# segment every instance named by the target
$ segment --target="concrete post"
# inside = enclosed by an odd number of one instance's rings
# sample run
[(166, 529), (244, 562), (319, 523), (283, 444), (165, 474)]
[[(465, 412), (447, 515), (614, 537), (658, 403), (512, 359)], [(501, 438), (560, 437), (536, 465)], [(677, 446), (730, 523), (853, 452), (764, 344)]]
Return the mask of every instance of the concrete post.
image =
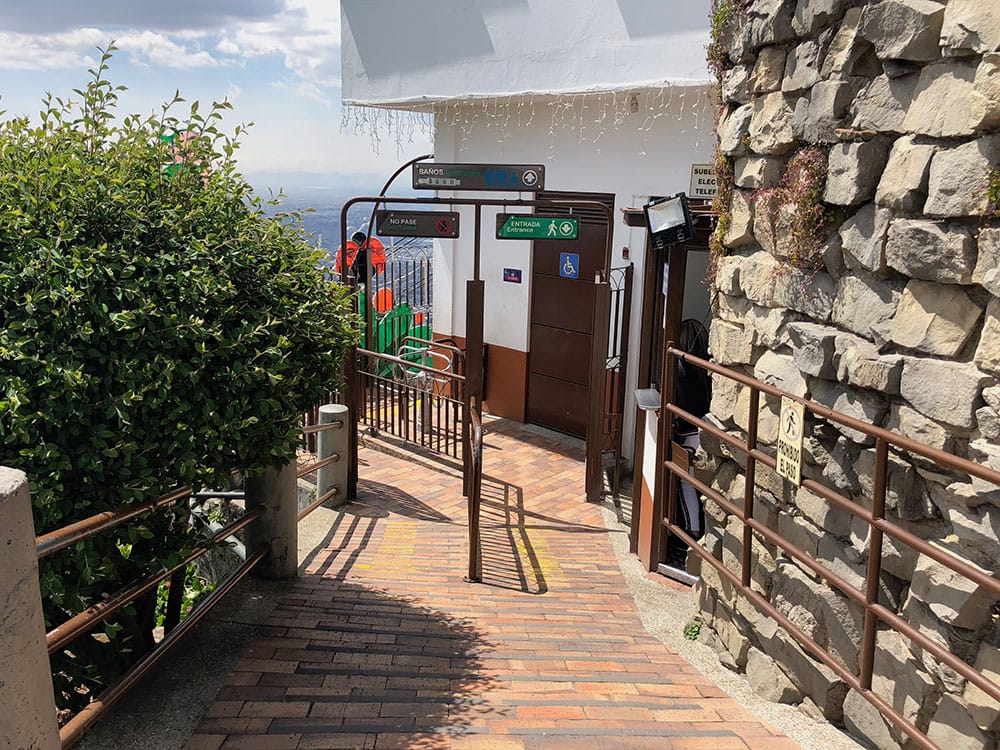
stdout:
[(348, 406), (340, 404), (326, 404), (319, 407), (319, 425), (326, 425), (340, 421), (341, 427), (322, 431), (317, 434), (317, 460), (323, 460), (336, 453), (341, 459), (317, 470), (317, 499), (335, 486), (339, 492), (323, 505), (332, 508), (348, 502), (347, 486), (349, 459), (349, 443), (348, 439), (350, 427)]
[(0, 466), (0, 608), (0, 706), (4, 707), (0, 717), (0, 750), (58, 750), (60, 746), (50, 666), (45, 641), (45, 628), (41, 602), (34, 529), (27, 478), (23, 472)]
[(245, 489), (247, 510), (263, 505), (268, 511), (261, 519), (247, 527), (247, 554), (252, 554), (262, 541), (271, 544), (270, 555), (258, 564), (253, 572), (256, 576), (269, 579), (287, 579), (296, 577), (298, 564), (298, 541), (297, 468), (294, 461), (280, 468), (267, 467), (261, 476), (247, 478)]

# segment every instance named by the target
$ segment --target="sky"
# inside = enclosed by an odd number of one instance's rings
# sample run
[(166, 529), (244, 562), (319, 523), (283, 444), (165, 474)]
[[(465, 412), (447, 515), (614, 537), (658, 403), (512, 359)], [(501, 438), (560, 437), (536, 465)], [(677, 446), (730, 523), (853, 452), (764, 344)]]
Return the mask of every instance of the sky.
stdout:
[(233, 105), (222, 123), (230, 133), (237, 124), (253, 122), (236, 155), (239, 168), (246, 175), (282, 173), (286, 180), (317, 183), (345, 178), (382, 182), (403, 161), (431, 150), (427, 136), (417, 133), (411, 142), (382, 144), (377, 153), (370, 136), (343, 127), (340, 82), (340, 11), (336, 0), (25, 0), (0, 0), (0, 109), (11, 115), (37, 116), (45, 93), (73, 99), (72, 89), (84, 87), (103, 49), (113, 40), (118, 49), (111, 60), (110, 81), (129, 89), (121, 95), (119, 114), (155, 112), (178, 91), (187, 102), (200, 101), (202, 113), (211, 102), (227, 98)]

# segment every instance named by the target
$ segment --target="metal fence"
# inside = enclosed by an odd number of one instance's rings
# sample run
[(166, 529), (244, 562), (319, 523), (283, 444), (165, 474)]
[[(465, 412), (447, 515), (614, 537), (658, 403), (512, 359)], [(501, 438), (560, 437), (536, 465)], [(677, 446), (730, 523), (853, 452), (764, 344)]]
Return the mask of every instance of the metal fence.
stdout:
[[(170, 588), (164, 623), (164, 637), (113, 684), (109, 686), (61, 727), (59, 734), (63, 748), (73, 746), (105, 710), (118, 700), (242, 579), (270, 555), (280, 552), (274, 547), (274, 540), (283, 536), (281, 553), (292, 557), (281, 564), (286, 574), (297, 566), (296, 534), (287, 529), (320, 506), (345, 494), (345, 471), (338, 472), (336, 484), (317, 492), (317, 497), (303, 509), (276, 507), (283, 503), (295, 504), (297, 496), (296, 480), (325, 469), (346, 459), (346, 450), (325, 451), (311, 462), (282, 471), (266, 470), (264, 482), (249, 498), (250, 490), (194, 493), (190, 487), (179, 488), (149, 501), (131, 504), (93, 516), (37, 537), (35, 543), (37, 558), (41, 559), (163, 508), (180, 504), (197, 505), (198, 501), (208, 497), (235, 499), (242, 498), (246, 503), (245, 512), (225, 526), (212, 525), (210, 534), (177, 564), (129, 585), (58, 625), (46, 634), (48, 653), (52, 655), (71, 647), (74, 641), (91, 633), (93, 629), (169, 580)], [(232, 543), (238, 533), (264, 522), (272, 531), (257, 533), (254, 538), (272, 538), (272, 543), (256, 542), (244, 553), (245, 559), (182, 619), (181, 606), (185, 575), (189, 567), (205, 555), (225, 543)], [(345, 420), (337, 420), (305, 427), (302, 432), (308, 438), (345, 429)], [(270, 481), (282, 483), (273, 495), (267, 492), (277, 486)]]
[(601, 448), (603, 454), (611, 453), (612, 467), (612, 495), (619, 496), (622, 464), (622, 450), (629, 336), (633, 273), (633, 265), (612, 269), (609, 280), (611, 296), (610, 306), (608, 350), (605, 369), (604, 396), (604, 417), (602, 423)]
[(386, 433), (421, 447), (456, 458), (461, 455), (464, 387), (464, 356), (455, 345), (405, 336), (400, 342), (397, 356), (363, 349), (358, 349), (359, 361), (358, 375), (361, 398), (361, 411), (358, 421), (374, 433)]
[[(788, 393), (763, 382), (668, 346), (666, 350), (664, 394), (673, 394), (678, 362), (705, 370), (717, 379), (728, 378), (749, 389), (748, 423), (745, 436), (733, 435), (687, 412), (668, 400), (664, 407), (671, 415), (686, 420), (742, 457), (746, 491), (741, 505), (700, 480), (689, 471), (686, 453), (681, 446), (673, 447), (673, 419), (662, 418), (660, 438), (664, 453), (662, 486), (668, 493), (656, 543), (661, 552), (667, 549), (667, 535), (675, 535), (742, 595), (779, 624), (797, 642), (898, 727), (920, 748), (942, 750), (896, 708), (892, 696), (879, 695), (871, 689), (879, 628), (891, 628), (992, 698), (1000, 702), (1000, 685), (919, 630), (896, 611), (879, 602), (884, 538), (926, 556), (1000, 600), (1000, 580), (886, 518), (886, 502), (890, 447), (1000, 487), (999, 472), (850, 417), (815, 402)], [(755, 473), (759, 464), (775, 470), (777, 460), (758, 445), (758, 421), (762, 395), (789, 398), (803, 405), (808, 415), (864, 434), (875, 441), (874, 485), (866, 506), (814, 480), (804, 477), (800, 486), (865, 523), (869, 529), (867, 565), (864, 590), (855, 587), (841, 575), (814, 559), (793, 541), (759, 520), (755, 512)], [(756, 538), (778, 548), (819, 579), (827, 582), (864, 611), (864, 626), (860, 646), (859, 671), (851, 671), (750, 584), (753, 571), (753, 546)], [(738, 571), (731, 571), (686, 531), (680, 516), (678, 480), (682, 478), (743, 525)]]

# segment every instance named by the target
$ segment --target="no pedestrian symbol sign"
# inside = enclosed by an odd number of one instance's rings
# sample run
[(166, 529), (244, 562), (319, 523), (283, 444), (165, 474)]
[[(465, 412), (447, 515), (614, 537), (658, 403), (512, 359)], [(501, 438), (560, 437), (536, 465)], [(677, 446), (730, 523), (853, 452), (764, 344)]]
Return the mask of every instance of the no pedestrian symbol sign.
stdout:
[(557, 217), (540, 217), (527, 215), (498, 214), (497, 219), (496, 239), (522, 239), (541, 240), (545, 239), (562, 240), (577, 240), (579, 229), (578, 219), (569, 216)]
[(429, 211), (386, 211), (376, 212), (376, 223), (377, 233), (382, 236), (399, 237), (452, 238), (459, 238), (459, 214), (455, 212)]
[(781, 404), (777, 452), (776, 473), (798, 486), (801, 482), (801, 472), (803, 437), (804, 421), (804, 405), (787, 397), (783, 396), (781, 400)]

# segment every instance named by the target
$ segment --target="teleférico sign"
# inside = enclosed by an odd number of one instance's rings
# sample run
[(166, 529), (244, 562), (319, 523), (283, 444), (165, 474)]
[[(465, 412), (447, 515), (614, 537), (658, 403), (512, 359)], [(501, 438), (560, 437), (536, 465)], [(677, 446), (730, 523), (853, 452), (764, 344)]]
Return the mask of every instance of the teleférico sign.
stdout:
[(687, 195), (691, 198), (707, 199), (714, 198), (717, 194), (717, 184), (714, 165), (710, 164), (693, 164), (691, 168), (690, 189)]

